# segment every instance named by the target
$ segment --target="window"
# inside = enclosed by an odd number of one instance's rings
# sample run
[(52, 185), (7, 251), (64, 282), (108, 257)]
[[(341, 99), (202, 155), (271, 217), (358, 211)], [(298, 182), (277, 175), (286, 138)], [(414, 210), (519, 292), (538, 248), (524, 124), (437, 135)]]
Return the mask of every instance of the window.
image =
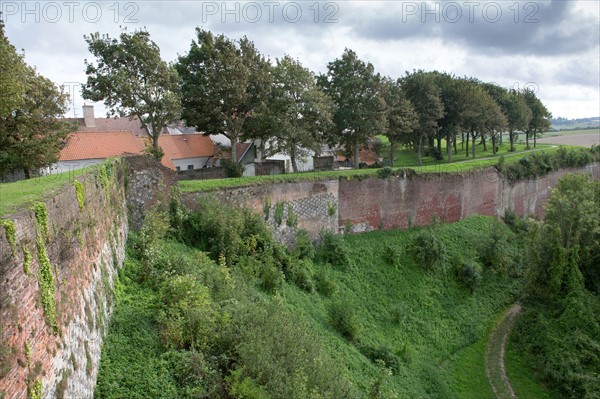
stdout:
[(176, 166), (176, 171), (180, 171), (182, 169), (178, 166)]
[(187, 168), (189, 170), (193, 170), (194, 169), (193, 165), (188, 165)]

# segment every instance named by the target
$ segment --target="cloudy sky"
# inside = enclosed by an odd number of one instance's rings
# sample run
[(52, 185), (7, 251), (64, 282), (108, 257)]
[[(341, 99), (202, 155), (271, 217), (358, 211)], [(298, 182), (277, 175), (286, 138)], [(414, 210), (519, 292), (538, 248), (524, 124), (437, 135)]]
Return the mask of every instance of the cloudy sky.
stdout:
[[(273, 59), (289, 54), (317, 73), (325, 71), (327, 63), (340, 56), (345, 48), (351, 48), (363, 59), (372, 62), (378, 72), (395, 78), (415, 69), (447, 71), (459, 76), (472, 76), (507, 87), (520, 88), (527, 86), (533, 88), (555, 117), (580, 118), (600, 115), (600, 2), (596, 0), (492, 1), (275, 1), (72, 1), (0, 1), (7, 37), (19, 49), (24, 49), (27, 63), (36, 66), (40, 73), (60, 84), (64, 84), (73, 95), (73, 111), (80, 115), (81, 100), (78, 85), (85, 82), (84, 58), (92, 59), (83, 36), (92, 32), (108, 33), (113, 38), (124, 28), (131, 30), (146, 28), (160, 48), (163, 58), (170, 62), (188, 51), (197, 26), (235, 38), (246, 35), (262, 53)], [(97, 111), (104, 109), (98, 104)]]

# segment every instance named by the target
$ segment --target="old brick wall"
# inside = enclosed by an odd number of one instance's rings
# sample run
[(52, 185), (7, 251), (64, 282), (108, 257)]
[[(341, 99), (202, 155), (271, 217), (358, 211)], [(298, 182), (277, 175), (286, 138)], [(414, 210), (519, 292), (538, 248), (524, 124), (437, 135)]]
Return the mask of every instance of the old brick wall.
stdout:
[[(114, 167), (77, 177), (82, 184), (84, 196), (83, 207), (79, 205), (74, 184), (67, 184), (50, 197), (42, 201), (47, 211), (48, 238), (37, 239), (41, 231), (34, 212), (28, 209), (2, 218), (14, 221), (16, 232), (16, 247), (12, 249), (4, 228), (0, 228), (0, 397), (24, 399), (28, 397), (28, 387), (41, 383), (44, 398), (92, 398), (96, 378), (102, 341), (107, 330), (109, 316), (112, 308), (114, 276), (125, 256), (124, 246), (128, 229), (124, 183), (125, 174), (121, 163), (115, 162)], [(56, 329), (51, 327), (51, 312), (44, 312), (41, 285), (45, 281), (40, 272), (42, 248), (46, 249), (55, 288)], [(30, 265), (25, 267), (26, 252), (31, 255)]]
[[(280, 241), (292, 242), (296, 229), (286, 225), (289, 205), (298, 219), (297, 228), (306, 229), (314, 238), (322, 228), (340, 232), (344, 231), (359, 232), (382, 229), (403, 229), (411, 227), (428, 225), (436, 218), (441, 221), (452, 222), (474, 215), (501, 216), (506, 208), (510, 208), (520, 215), (532, 214), (543, 218), (543, 206), (550, 191), (560, 177), (569, 172), (579, 172), (590, 173), (600, 180), (600, 164), (596, 163), (583, 168), (560, 170), (542, 177), (517, 182), (512, 184), (502, 178), (494, 168), (464, 172), (394, 176), (387, 179), (371, 178), (343, 178), (339, 180), (286, 183), (275, 183), (255, 186), (230, 188), (208, 193), (188, 193), (182, 196), (182, 202), (193, 210), (200, 196), (215, 196), (220, 201), (249, 207), (256, 212), (264, 214), (268, 212), (268, 222)], [(276, 223), (274, 215), (278, 203), (283, 204), (284, 213), (282, 224)]]

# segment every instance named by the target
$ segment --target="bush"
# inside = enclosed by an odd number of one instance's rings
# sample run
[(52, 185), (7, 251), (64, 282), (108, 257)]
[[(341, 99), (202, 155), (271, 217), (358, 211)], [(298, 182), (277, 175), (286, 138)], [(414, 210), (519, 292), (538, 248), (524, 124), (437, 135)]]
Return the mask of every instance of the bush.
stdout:
[(456, 275), (459, 282), (466, 288), (472, 292), (475, 290), (480, 283), (482, 278), (482, 271), (481, 266), (476, 262), (472, 260), (468, 260), (459, 265), (456, 271)]
[(332, 304), (329, 311), (330, 319), (332, 325), (341, 335), (350, 340), (354, 341), (357, 339), (360, 332), (360, 325), (357, 317), (354, 312), (354, 308), (347, 302), (337, 301)]
[(298, 230), (296, 234), (296, 242), (294, 248), (294, 255), (300, 259), (304, 259), (313, 260), (315, 256), (315, 249), (313, 245), (312, 241), (307, 231), (303, 230)]
[(362, 354), (374, 363), (376, 364), (380, 361), (383, 362), (383, 366), (392, 371), (395, 375), (400, 371), (401, 361), (397, 354), (392, 351), (388, 346), (382, 345), (384, 346), (373, 347), (369, 346), (359, 345), (359, 349)]
[(332, 277), (327, 265), (323, 265), (325, 266), (321, 266), (315, 277), (315, 283), (317, 291), (322, 295), (326, 297), (329, 297), (333, 295), (337, 292), (337, 285), (334, 278)]
[(397, 269), (401, 266), (400, 260), (401, 258), (401, 253), (400, 249), (395, 246), (391, 245), (386, 245), (383, 251), (383, 257), (385, 261), (388, 265)]
[(329, 231), (323, 230), (321, 233), (321, 244), (319, 250), (319, 255), (322, 260), (331, 264), (343, 270), (346, 270), (351, 267), (351, 259), (347, 250), (342, 236), (336, 235)]
[(428, 147), (425, 152), (425, 156), (427, 156), (431, 157), (436, 160), (441, 160), (443, 159), (442, 155), (438, 149), (437, 147), (433, 146), (429, 147)]
[(229, 159), (225, 159), (221, 161), (222, 166), (225, 172), (226, 177), (233, 178), (241, 177), (243, 176), (244, 168), (241, 164), (237, 162), (233, 162), (233, 161)]
[(297, 260), (293, 262), (289, 272), (289, 277), (291, 282), (293, 283), (299, 288), (309, 293), (314, 292), (315, 284), (313, 278), (312, 262), (309, 260)]
[(161, 289), (160, 296), (162, 307), (159, 316), (163, 341), (167, 348), (201, 350), (205, 348), (213, 335), (215, 320), (215, 315), (208, 289), (191, 276), (178, 276), (166, 281)]
[(393, 173), (393, 171), (391, 167), (387, 167), (387, 166), (383, 168), (378, 170), (377, 172), (377, 176), (381, 179), (386, 179), (392, 175)]
[(416, 262), (426, 269), (431, 271), (432, 270), (442, 269), (445, 265), (446, 257), (446, 249), (444, 243), (436, 237), (432, 229), (429, 228), (421, 231), (415, 238), (412, 247)]

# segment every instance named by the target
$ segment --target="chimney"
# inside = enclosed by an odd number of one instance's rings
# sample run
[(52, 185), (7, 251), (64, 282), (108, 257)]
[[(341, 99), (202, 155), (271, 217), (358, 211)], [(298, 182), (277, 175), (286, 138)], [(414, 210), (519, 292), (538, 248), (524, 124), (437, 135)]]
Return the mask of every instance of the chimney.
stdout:
[(82, 106), (84, 121), (84, 123), (86, 127), (95, 127), (94, 106), (92, 105), (84, 105)]

